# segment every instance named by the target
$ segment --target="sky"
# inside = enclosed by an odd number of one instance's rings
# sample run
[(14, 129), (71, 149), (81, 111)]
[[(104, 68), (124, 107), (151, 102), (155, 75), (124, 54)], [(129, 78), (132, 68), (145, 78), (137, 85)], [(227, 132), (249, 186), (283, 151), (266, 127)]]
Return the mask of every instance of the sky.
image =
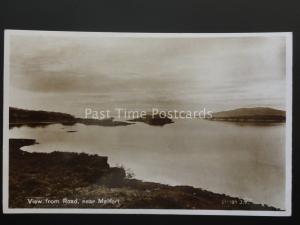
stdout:
[(266, 106), (281, 109), (285, 109), (285, 37), (270, 37), (205, 37), (189, 38), (185, 37), (175, 38), (141, 37), (104, 37), (89, 35), (53, 35), (47, 33), (38, 35), (11, 34), (10, 39), (10, 57), (9, 61), (10, 77), (10, 106), (29, 109), (57, 111), (69, 113), (79, 116), (83, 116), (85, 108), (91, 108), (97, 110), (112, 110), (116, 108), (125, 108), (131, 110), (149, 110), (154, 107), (163, 110), (200, 110), (204, 108), (214, 111), (218, 111), (242, 107)]

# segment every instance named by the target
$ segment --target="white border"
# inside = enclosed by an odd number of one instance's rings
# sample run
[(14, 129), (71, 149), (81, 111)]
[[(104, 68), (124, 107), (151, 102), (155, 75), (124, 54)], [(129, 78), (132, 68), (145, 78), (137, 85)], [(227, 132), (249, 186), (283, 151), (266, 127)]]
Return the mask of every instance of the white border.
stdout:
[[(292, 182), (292, 32), (262, 33), (132, 33), (90, 32), (56, 31), (44, 31), (22, 30), (5, 30), (4, 39), (4, 85), (3, 89), (4, 93), (3, 106), (3, 212), (12, 214), (15, 213), (21, 214), (28, 213), (53, 213), (82, 214), (150, 214), (205, 215), (223, 215), (254, 216), (291, 216), (291, 204)], [(9, 132), (9, 77), (10, 39), (10, 35), (16, 35), (33, 36), (37, 35), (56, 36), (82, 36), (86, 37), (90, 36), (97, 37), (115, 37), (164, 38), (201, 38), (205, 37), (209, 38), (228, 37), (286, 37), (286, 126), (286, 185), (285, 189), (286, 211), (269, 211), (223, 210), (192, 210), (146, 209), (64, 209), (35, 209), (29, 208), (25, 209), (17, 208), (8, 208), (8, 202), (9, 160), (8, 148)]]

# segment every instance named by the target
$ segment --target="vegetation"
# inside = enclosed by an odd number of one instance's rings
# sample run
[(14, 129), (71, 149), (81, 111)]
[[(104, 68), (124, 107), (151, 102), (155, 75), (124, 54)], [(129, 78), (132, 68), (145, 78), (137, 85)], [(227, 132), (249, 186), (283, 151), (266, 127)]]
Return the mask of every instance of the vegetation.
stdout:
[[(134, 175), (132, 171), (127, 171), (122, 167), (110, 167), (107, 161), (107, 157), (82, 153), (61, 152), (43, 153), (31, 153), (21, 150), (20, 148), (27, 145), (37, 144), (33, 139), (10, 139), (9, 144), (9, 206), (12, 208), (31, 208), (29, 207), (46, 208), (149, 208), (172, 209), (220, 209), (253, 210), (278, 210), (276, 208), (264, 205), (256, 204), (222, 194), (213, 193), (199, 188), (195, 188), (188, 186), (172, 186), (149, 182), (144, 182), (133, 178)], [(76, 204), (63, 203), (63, 199), (76, 199)], [(39, 199), (42, 203), (36, 204), (28, 203), (33, 199)], [(115, 202), (109, 201), (105, 204), (105, 199), (115, 199)], [(54, 203), (49, 204), (45, 199), (53, 201)]]

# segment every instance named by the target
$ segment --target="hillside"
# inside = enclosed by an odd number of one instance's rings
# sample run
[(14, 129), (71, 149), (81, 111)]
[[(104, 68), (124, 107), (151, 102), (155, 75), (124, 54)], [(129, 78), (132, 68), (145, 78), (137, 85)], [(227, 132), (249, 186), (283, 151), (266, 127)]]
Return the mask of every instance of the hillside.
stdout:
[[(32, 153), (20, 150), (21, 147), (30, 145), (37, 144), (35, 140), (31, 139), (10, 139), (9, 142), (9, 206), (13, 208), (29, 208), (33, 207), (40, 208), (132, 208), (175, 209), (199, 209), (254, 210), (279, 210), (273, 207), (265, 205), (252, 203), (239, 198), (231, 197), (227, 195), (214, 193), (206, 190), (189, 186), (173, 186), (151, 182), (146, 182), (132, 178), (132, 175), (128, 175), (123, 167), (112, 167), (107, 163), (108, 159), (107, 157), (82, 153), (63, 152), (41, 153), (36, 152)], [(71, 199), (76, 203), (66, 202), (66, 199)], [(37, 202), (37, 195), (39, 203), (35, 204), (29, 202)], [(105, 200), (108, 204), (103, 204)], [(55, 204), (51, 203), (55, 200)]]
[(40, 126), (44, 126), (55, 123), (59, 123), (65, 125), (73, 125), (79, 123), (87, 125), (110, 126), (122, 126), (131, 125), (132, 123), (125, 122), (121, 121), (115, 121), (111, 118), (101, 120), (93, 119), (77, 118), (72, 115), (64, 113), (57, 112), (53, 112), (38, 110), (28, 110), (11, 107), (9, 109), (9, 123), (10, 127), (16, 127), (25, 125), (33, 127)]

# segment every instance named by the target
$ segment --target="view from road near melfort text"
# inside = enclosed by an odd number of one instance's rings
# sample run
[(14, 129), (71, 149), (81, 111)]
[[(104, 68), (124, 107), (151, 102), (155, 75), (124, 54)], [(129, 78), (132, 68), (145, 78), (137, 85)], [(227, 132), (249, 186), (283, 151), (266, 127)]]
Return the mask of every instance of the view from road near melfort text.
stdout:
[(291, 138), (292, 120), (291, 116), (292, 92), (292, 33), (216, 34), (166, 34), (27, 31), (8, 30), (5, 34), (4, 91), (3, 203), (4, 211), (10, 213), (68, 212), (77, 213), (138, 213), (240, 215), (269, 215), (274, 216), (291, 215)]

